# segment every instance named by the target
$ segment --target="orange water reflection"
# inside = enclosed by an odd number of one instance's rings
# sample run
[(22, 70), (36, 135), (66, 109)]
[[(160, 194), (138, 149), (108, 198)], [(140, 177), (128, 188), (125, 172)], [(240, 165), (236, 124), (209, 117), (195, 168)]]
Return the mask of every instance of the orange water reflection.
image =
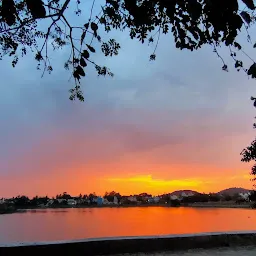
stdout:
[(0, 216), (0, 222), (1, 230), (5, 231), (0, 233), (0, 243), (6, 243), (32, 241), (47, 241), (60, 240), (79, 239), (91, 237), (131, 236), (177, 234), (204, 232), (228, 231), (247, 230), (256, 230), (256, 211), (249, 209), (220, 209), (186, 208), (142, 207), (140, 208), (109, 208), (50, 210), (45, 210), (29, 211), (24, 213), (5, 215)]

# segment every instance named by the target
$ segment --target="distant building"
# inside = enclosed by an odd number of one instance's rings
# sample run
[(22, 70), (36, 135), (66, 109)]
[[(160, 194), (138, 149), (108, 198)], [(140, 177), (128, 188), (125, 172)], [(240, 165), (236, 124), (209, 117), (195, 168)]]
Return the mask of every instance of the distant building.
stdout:
[(190, 192), (185, 193), (187, 192), (182, 192), (181, 195), (181, 197), (184, 197), (182, 198), (187, 197), (194, 196), (194, 193)]
[(57, 199), (58, 203), (60, 203), (60, 204), (66, 201), (66, 199)]
[(94, 197), (92, 200), (92, 203), (98, 203), (98, 197)]
[(51, 199), (47, 202), (46, 206), (50, 206), (55, 202), (53, 201), (55, 200)]
[(130, 196), (126, 199), (129, 200), (131, 202), (137, 202), (137, 200), (136, 196)]
[(239, 197), (244, 200), (247, 201), (249, 201), (249, 196), (252, 194), (249, 192), (245, 193), (239, 193)]
[(67, 204), (71, 206), (75, 206), (77, 203), (75, 199), (68, 199), (67, 202)]
[(121, 204), (127, 203), (128, 199), (128, 196), (122, 196), (120, 201), (120, 205)]
[(170, 200), (179, 200), (179, 197), (176, 195), (170, 195)]
[(85, 198), (84, 203), (89, 204), (92, 202), (88, 199), (86, 199)]
[(152, 198), (148, 198), (147, 202), (150, 203), (154, 203), (154, 199)]
[(83, 199), (77, 198), (79, 199), (75, 199), (77, 203), (77, 204), (81, 204), (85, 203), (85, 199)]
[(106, 199), (108, 198), (103, 198), (103, 204), (106, 205), (110, 204), (110, 202)]
[(104, 201), (105, 200), (101, 197), (97, 197), (97, 205), (102, 205)]
[(138, 195), (142, 197), (142, 201), (147, 202), (148, 202), (152, 199), (152, 195), (148, 195), (144, 193), (142, 195)]
[(113, 204), (117, 205), (119, 202), (117, 197), (115, 196), (114, 195)]
[(154, 204), (155, 203), (159, 203), (160, 199), (157, 195), (156, 197), (153, 197)]
[(148, 200), (148, 203), (159, 203), (160, 199), (160, 197), (156, 196), (154, 197), (148, 198), (147, 202)]

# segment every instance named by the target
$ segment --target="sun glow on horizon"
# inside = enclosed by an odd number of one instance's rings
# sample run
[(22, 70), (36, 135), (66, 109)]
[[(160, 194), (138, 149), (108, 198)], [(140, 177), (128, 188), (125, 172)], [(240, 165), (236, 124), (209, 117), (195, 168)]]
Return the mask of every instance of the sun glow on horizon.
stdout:
[(186, 179), (165, 179), (155, 178), (150, 174), (146, 175), (139, 175), (127, 177), (108, 178), (106, 181), (111, 183), (114, 187), (125, 193), (138, 193), (147, 192), (156, 195), (156, 194), (167, 193), (171, 192), (175, 190), (181, 190), (185, 189), (198, 190), (204, 185), (203, 183), (211, 184), (208, 180), (204, 182), (201, 180), (196, 178)]
[(234, 176), (226, 177), (202, 177), (182, 179), (167, 179), (155, 178), (150, 174), (146, 175), (139, 175), (124, 177), (111, 177), (106, 179), (106, 182), (109, 183), (119, 191), (125, 193), (137, 193), (148, 192), (152, 194), (168, 193), (177, 190), (195, 190), (202, 193), (217, 192), (228, 187), (236, 187), (236, 181), (239, 181), (240, 184), (247, 183), (245, 187), (247, 187), (248, 181), (248, 175), (244, 174)]
[(114, 182), (126, 182), (124, 183), (130, 182), (143, 183), (149, 185), (153, 187), (179, 187), (183, 188), (192, 187), (197, 187), (202, 184), (202, 181), (195, 179), (168, 180), (160, 179), (156, 179), (151, 176), (153, 175), (140, 175), (131, 177), (123, 178), (110, 178), (107, 180)]

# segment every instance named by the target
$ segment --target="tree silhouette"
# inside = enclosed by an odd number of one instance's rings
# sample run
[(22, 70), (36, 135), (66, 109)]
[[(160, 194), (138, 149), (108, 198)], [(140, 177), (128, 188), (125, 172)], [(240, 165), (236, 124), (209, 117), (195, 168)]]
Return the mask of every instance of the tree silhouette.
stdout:
[(26, 196), (22, 195), (24, 196), (16, 196), (18, 197), (14, 198), (14, 201), (15, 207), (20, 208), (18, 207), (23, 208), (28, 207), (30, 204), (30, 199)]
[(114, 198), (115, 196), (118, 200), (118, 202), (121, 200), (122, 196), (120, 194), (120, 193), (113, 191), (109, 192), (105, 192), (104, 198), (106, 199), (110, 202), (114, 202)]
[[(254, 161), (254, 164), (251, 169), (251, 175), (252, 175), (255, 177), (251, 180), (255, 181), (256, 179), (256, 162), (255, 164), (256, 158), (256, 139), (254, 139), (250, 146), (246, 147), (241, 153), (242, 157), (242, 161), (245, 162), (249, 162)], [(254, 107), (256, 107), (256, 99), (252, 97), (251, 100), (254, 100)], [(256, 123), (254, 123), (253, 126), (253, 128), (256, 128)]]
[(63, 192), (62, 194), (56, 196), (56, 199), (65, 199), (65, 200), (73, 198), (71, 197), (72, 196), (67, 193), (67, 192)]
[[(150, 56), (150, 60), (155, 60), (157, 47), (162, 34), (172, 33), (175, 46), (179, 49), (197, 50), (204, 45), (211, 45), (213, 50), (222, 61), (222, 69), (227, 72), (228, 68), (224, 60), (218, 53), (218, 47), (224, 44), (228, 48), (236, 69), (245, 71), (251, 78), (256, 78), (256, 65), (251, 57), (247, 55), (237, 40), (238, 35), (242, 27), (248, 32), (249, 25), (255, 21), (254, 11), (255, 7), (253, 0), (231, 0), (227, 1), (219, 0), (102, 0), (103, 4), (94, 16), (96, 0), (92, 0), (90, 15), (84, 18), (84, 25), (73, 24), (67, 16), (67, 10), (74, 11), (75, 15), (81, 16), (85, 10), (81, 7), (81, 0), (76, 0), (76, 5), (71, 5), (71, 0), (0, 0), (0, 34), (1, 56), (6, 55), (13, 56), (12, 65), (16, 65), (20, 57), (26, 55), (28, 51), (32, 51), (38, 63), (37, 69), (43, 68), (43, 75), (47, 70), (50, 74), (53, 69), (49, 56), (49, 47), (55, 50), (70, 47), (70, 54), (64, 64), (65, 68), (71, 70), (76, 85), (71, 90), (70, 100), (77, 98), (83, 102), (84, 99), (79, 80), (87, 74), (86, 65), (94, 65), (98, 75), (108, 75), (113, 76), (113, 74), (107, 67), (99, 65), (92, 60), (97, 48), (96, 43), (100, 43), (100, 49), (105, 56), (112, 56), (117, 55), (121, 45), (114, 39), (104, 41), (105, 32), (109, 32), (114, 29), (122, 31), (127, 29), (132, 39), (136, 39), (143, 43), (147, 42), (155, 45), (154, 50)], [(244, 67), (243, 61), (237, 58), (237, 50), (244, 54), (253, 62), (248, 67)], [(47, 24), (44, 31), (40, 24)], [(251, 41), (248, 33), (248, 40)]]

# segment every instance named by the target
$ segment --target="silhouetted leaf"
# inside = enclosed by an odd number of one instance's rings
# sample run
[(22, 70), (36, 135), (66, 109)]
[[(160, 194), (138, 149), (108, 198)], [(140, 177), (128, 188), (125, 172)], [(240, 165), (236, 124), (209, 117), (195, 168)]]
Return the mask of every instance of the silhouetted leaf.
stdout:
[(43, 59), (41, 52), (37, 52), (35, 56), (35, 59), (38, 61), (44, 60)]
[(15, 23), (16, 19), (16, 11), (15, 4), (13, 0), (2, 0), (1, 16), (2, 16), (4, 21), (10, 26), (11, 26)]
[(75, 64), (79, 63), (79, 59), (78, 58), (74, 58), (73, 61), (74, 65)]
[(53, 70), (52, 66), (50, 64), (47, 68), (48, 73), (49, 73), (50, 75)]
[(156, 55), (155, 54), (151, 54), (150, 57), (150, 61), (152, 61), (156, 59)]
[(91, 28), (93, 31), (97, 31), (98, 29), (98, 25), (96, 23), (92, 22), (91, 24)]
[(73, 77), (79, 81), (80, 80), (80, 76), (78, 71), (76, 69), (73, 73)]
[(85, 57), (83, 58), (88, 59), (90, 56), (89, 52), (86, 50), (84, 50), (81, 55), (83, 56), (81, 57)]
[(248, 70), (247, 73), (249, 75), (253, 78), (256, 78), (256, 63), (253, 63)]
[(241, 14), (242, 17), (246, 22), (248, 24), (252, 23), (251, 22), (251, 18), (249, 13), (245, 11), (242, 11)]
[(76, 68), (76, 70), (80, 76), (85, 76), (85, 73), (83, 69), (79, 64)]
[(228, 67), (225, 63), (222, 67), (223, 72), (224, 71), (228, 71)]
[(12, 66), (15, 67), (18, 62), (19, 59), (18, 56), (15, 56), (12, 62)]
[(237, 48), (239, 49), (237, 50), (241, 50), (241, 48), (242, 48), (240, 44), (236, 42), (234, 42), (234, 46)]
[(86, 45), (91, 52), (95, 53), (95, 49), (91, 46), (87, 44)]
[(87, 64), (83, 57), (81, 57), (80, 60), (80, 64), (82, 67), (86, 67), (87, 65)]
[(86, 31), (83, 31), (81, 37), (81, 42), (80, 42), (82, 46), (85, 36), (86, 36)]
[(255, 8), (255, 6), (253, 0), (242, 0), (247, 7), (252, 10), (256, 9)]
[(77, 97), (79, 101), (84, 102), (84, 98), (82, 92), (78, 92), (80, 93), (77, 93), (76, 97)]
[(117, 55), (120, 48), (120, 44), (115, 41), (114, 39), (111, 39), (107, 42), (102, 43), (101, 49), (105, 56), (110, 56)]
[(89, 27), (89, 23), (85, 23), (87, 24), (84, 24), (84, 26), (87, 30)]
[(243, 62), (242, 61), (238, 61), (238, 59), (235, 63), (235, 68), (242, 67), (243, 67)]
[(104, 76), (108, 75), (112, 77), (115, 75), (107, 69), (108, 68), (104, 66), (102, 67), (101, 67), (97, 65), (95, 65), (95, 68), (98, 73), (99, 77), (100, 75), (102, 76)]
[(106, 23), (106, 19), (103, 17), (102, 16), (99, 20), (101, 24), (105, 24)]
[(31, 13), (32, 17), (36, 19), (37, 18), (42, 18), (46, 16), (46, 11), (44, 7), (44, 4), (42, 0), (26, 0), (27, 7), (28, 9)]

